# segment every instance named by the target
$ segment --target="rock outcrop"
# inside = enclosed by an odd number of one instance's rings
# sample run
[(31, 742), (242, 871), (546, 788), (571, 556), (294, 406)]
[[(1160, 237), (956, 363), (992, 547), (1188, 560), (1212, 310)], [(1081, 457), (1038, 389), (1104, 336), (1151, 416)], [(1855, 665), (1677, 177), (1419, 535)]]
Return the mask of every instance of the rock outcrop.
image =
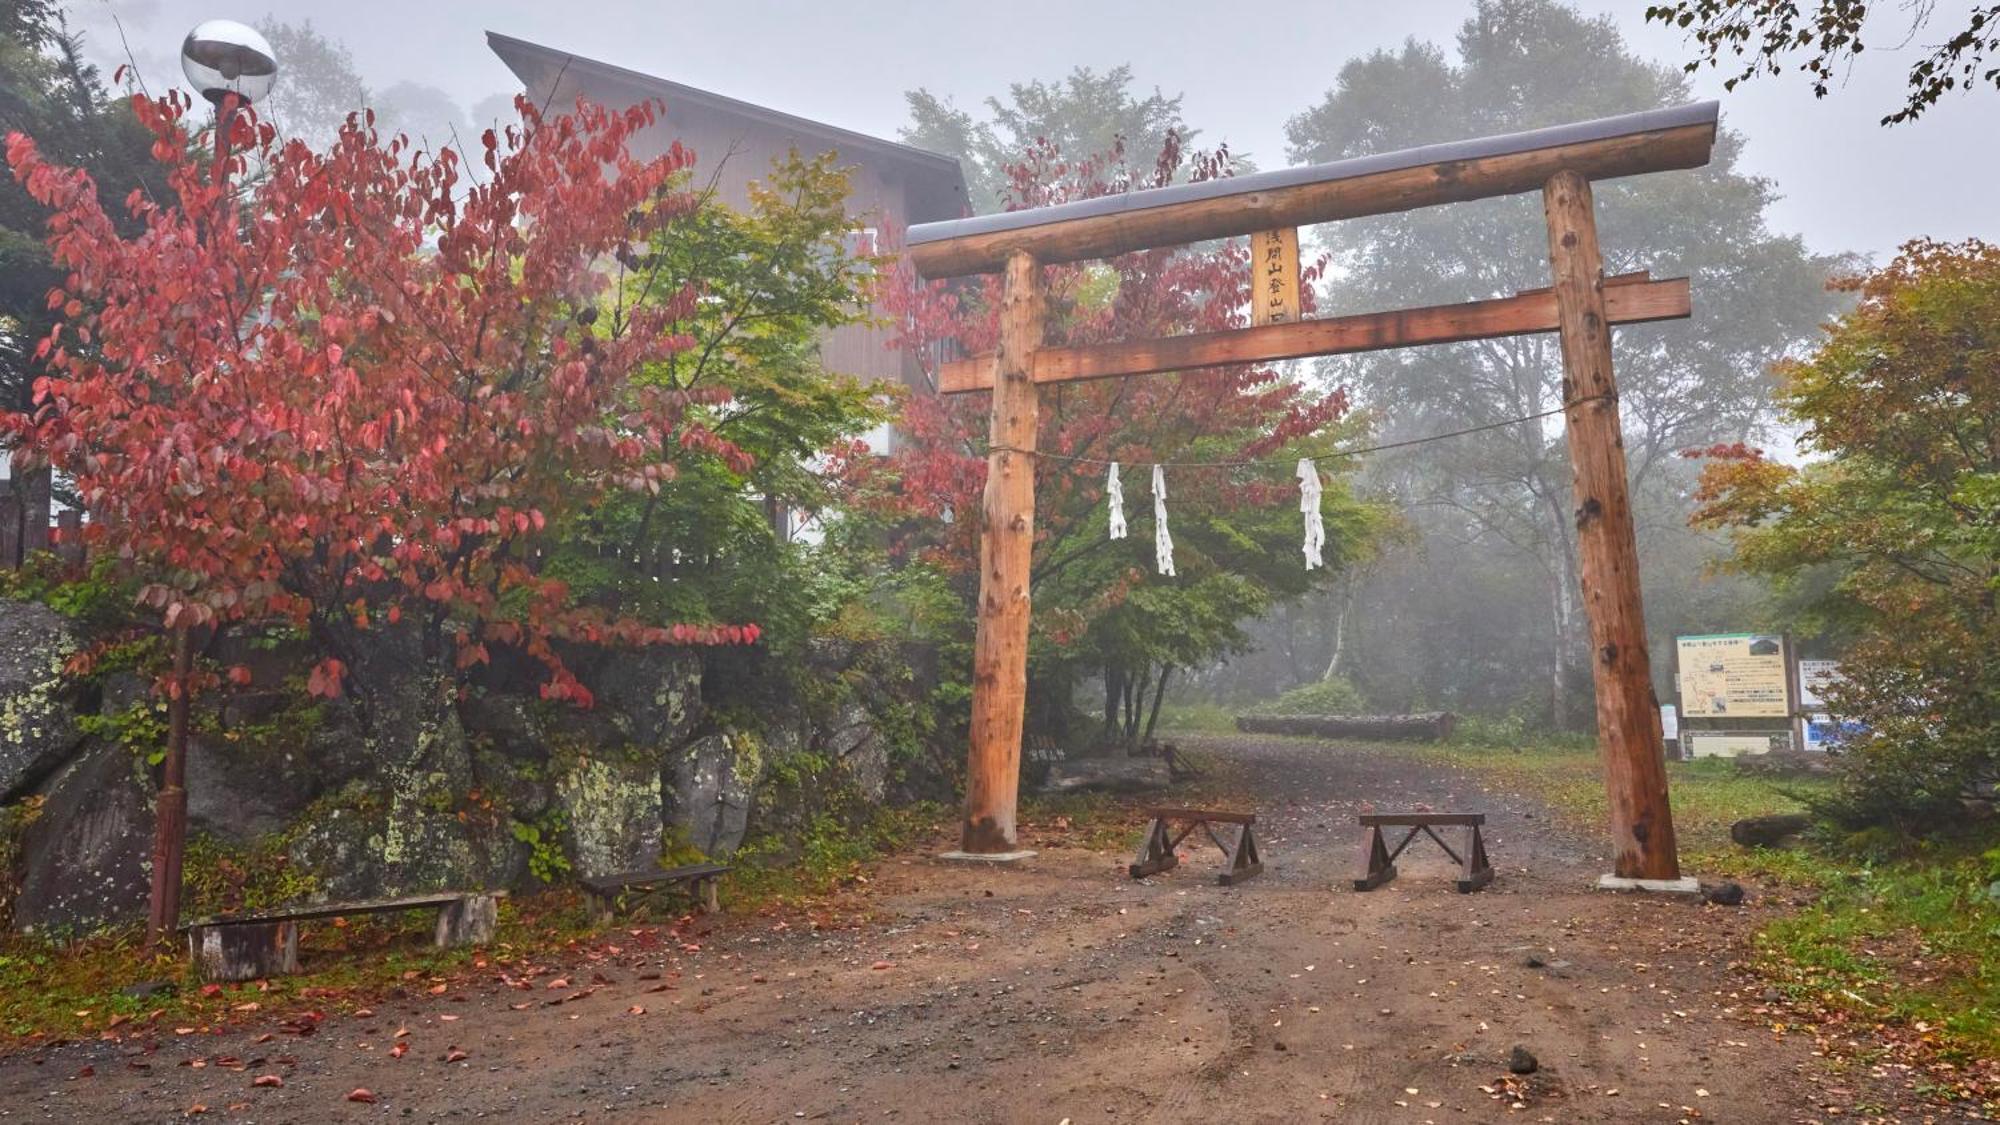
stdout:
[(79, 935), (111, 924), (143, 920), (147, 903), (153, 821), (152, 789), (131, 749), (92, 739), (39, 790), (35, 808), (21, 838), (21, 867), (12, 920), (16, 929), (57, 935)]
[[(308, 700), (296, 690), (308, 657), (301, 642), (254, 644), (232, 637), (208, 658), (251, 668), (251, 685), (204, 698), (189, 747), (190, 826), (209, 863), (224, 862), (241, 893), (338, 900), (450, 889), (534, 889), (548, 880), (645, 868), (667, 854), (729, 855), (753, 832), (798, 832), (815, 814), (821, 793), (799, 791), (798, 777), (877, 803), (904, 785), (895, 767), (897, 742), (877, 716), (904, 716), (929, 688), (900, 653), (846, 644), (816, 648), (806, 672), (776, 670), (768, 654), (667, 649), (564, 654), (596, 699), (588, 710), (545, 701), (535, 691), (542, 669), (507, 656), (458, 685), (439, 676), (412, 632), (379, 627), (367, 635), (367, 655), (350, 662), (344, 699)], [(143, 677), (110, 671), (88, 686), (68, 683), (61, 670), (78, 645), (62, 617), (41, 606), (0, 601), (0, 711), (11, 725), (0, 736), (0, 780), (15, 798), (0, 805), (17, 844), (0, 879), (12, 886), (15, 927), (78, 932), (144, 918), (153, 827), (150, 729), (164, 721)], [(787, 677), (802, 675), (816, 681), (805, 691)]]
[(43, 605), (0, 599), (0, 803), (22, 796), (62, 765), (78, 747), (82, 737), (73, 714), (73, 690), (64, 682), (63, 667), (78, 647), (64, 618)]

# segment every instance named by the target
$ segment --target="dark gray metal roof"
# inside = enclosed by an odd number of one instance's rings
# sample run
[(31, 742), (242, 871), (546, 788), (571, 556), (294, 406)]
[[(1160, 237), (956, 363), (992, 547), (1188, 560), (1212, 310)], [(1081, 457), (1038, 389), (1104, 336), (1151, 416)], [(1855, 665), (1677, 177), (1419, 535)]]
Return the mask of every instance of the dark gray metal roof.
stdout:
[(944, 185), (952, 202), (947, 214), (964, 212), (966, 195), (963, 172), (956, 158), (902, 143), (861, 133), (722, 95), (717, 93), (489, 30), (486, 34), (490, 49), (524, 82), (531, 85), (537, 80), (535, 66), (552, 73), (568, 72), (579, 82), (593, 76), (616, 80), (668, 103), (670, 107), (687, 104), (796, 132), (802, 136), (823, 140), (858, 155), (866, 153), (891, 160)]
[(906, 242), (911, 245), (1026, 228), (1089, 217), (1138, 211), (1201, 200), (1338, 180), (1441, 163), (1488, 158), (1688, 126), (1717, 124), (1720, 103), (1709, 101), (1521, 132), (1438, 144), (1324, 163), (1104, 196), (1057, 205), (910, 226)]

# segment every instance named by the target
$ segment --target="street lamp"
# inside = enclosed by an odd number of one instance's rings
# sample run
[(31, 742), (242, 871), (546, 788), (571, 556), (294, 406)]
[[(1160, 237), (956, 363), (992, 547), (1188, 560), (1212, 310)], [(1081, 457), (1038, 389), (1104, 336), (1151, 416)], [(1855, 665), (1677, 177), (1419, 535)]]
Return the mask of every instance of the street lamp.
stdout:
[[(187, 805), (185, 774), (194, 652), (187, 623), (173, 626), (173, 691), (169, 699), (169, 729), (156, 804), (156, 820), (148, 914), (148, 942), (155, 945), (173, 933), (178, 924), (186, 833)], [(277, 61), (268, 41), (253, 28), (230, 20), (209, 20), (198, 25), (187, 35), (182, 47), (182, 68), (190, 84), (216, 107), (215, 159), (211, 174), (218, 190), (227, 185), (229, 140), (236, 111), (267, 96), (277, 77)], [(227, 228), (234, 218), (227, 192), (219, 190), (217, 229)]]
[(182, 66), (189, 83), (216, 107), (216, 161), (214, 175), (219, 184), (226, 176), (229, 136), (237, 108), (261, 101), (275, 85), (278, 69), (275, 53), (266, 39), (254, 28), (232, 20), (218, 19), (202, 22), (189, 32), (182, 46)]

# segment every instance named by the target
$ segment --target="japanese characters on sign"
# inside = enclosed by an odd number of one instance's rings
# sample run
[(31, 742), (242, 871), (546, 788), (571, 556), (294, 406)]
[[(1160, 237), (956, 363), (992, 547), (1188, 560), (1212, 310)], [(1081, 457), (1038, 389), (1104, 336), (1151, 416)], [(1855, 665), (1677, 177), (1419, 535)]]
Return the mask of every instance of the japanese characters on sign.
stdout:
[(1682, 718), (1785, 718), (1791, 714), (1785, 646), (1781, 636), (1762, 634), (1726, 634), (1677, 637)]
[(1820, 712), (1828, 709), (1825, 694), (1827, 687), (1840, 682), (1839, 661), (1823, 659), (1802, 659), (1798, 662), (1800, 703), (1801, 709), (1810, 712)]
[(1257, 232), (1251, 236), (1252, 266), (1252, 324), (1257, 326), (1295, 322), (1301, 315), (1299, 247), (1296, 227)]

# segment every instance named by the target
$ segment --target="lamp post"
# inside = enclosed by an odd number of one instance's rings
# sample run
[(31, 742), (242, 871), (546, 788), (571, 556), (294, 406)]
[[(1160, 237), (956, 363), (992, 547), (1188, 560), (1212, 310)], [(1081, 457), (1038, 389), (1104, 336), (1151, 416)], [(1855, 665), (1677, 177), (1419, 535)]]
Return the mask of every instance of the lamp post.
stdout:
[[(276, 83), (277, 63), (270, 44), (255, 29), (232, 20), (208, 20), (194, 27), (182, 44), (182, 67), (187, 79), (216, 109), (214, 162), (211, 171), (224, 214), (219, 222), (227, 222), (228, 198), (219, 190), (227, 183), (230, 137), (236, 111), (265, 97)], [(170, 936), (178, 926), (186, 834), (187, 802), (185, 777), (193, 656), (189, 625), (183, 623), (173, 626), (173, 666), (169, 704), (169, 730), (157, 802), (148, 920), (148, 943), (157, 943)]]

